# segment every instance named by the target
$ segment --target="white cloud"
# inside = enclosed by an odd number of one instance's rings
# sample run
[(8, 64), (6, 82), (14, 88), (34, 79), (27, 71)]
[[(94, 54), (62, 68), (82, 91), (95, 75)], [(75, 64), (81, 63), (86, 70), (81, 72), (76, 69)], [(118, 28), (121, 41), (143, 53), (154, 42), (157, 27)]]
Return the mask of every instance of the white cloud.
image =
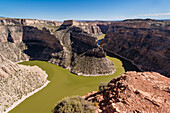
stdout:
[(153, 17), (166, 16), (170, 15), (170, 13), (156, 13), (152, 14), (144, 14), (133, 16), (134, 17)]

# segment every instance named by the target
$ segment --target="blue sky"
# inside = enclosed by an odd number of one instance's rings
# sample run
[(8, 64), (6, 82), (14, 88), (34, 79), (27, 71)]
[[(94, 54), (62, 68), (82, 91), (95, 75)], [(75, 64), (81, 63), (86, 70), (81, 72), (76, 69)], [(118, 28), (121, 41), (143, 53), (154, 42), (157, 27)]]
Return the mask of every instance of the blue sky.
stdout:
[(38, 19), (55, 20), (59, 20), (59, 21), (68, 19), (81, 20), (119, 20), (133, 18), (144, 18), (165, 19), (170, 19), (170, 0), (0, 0), (0, 16), (16, 18), (29, 18)]

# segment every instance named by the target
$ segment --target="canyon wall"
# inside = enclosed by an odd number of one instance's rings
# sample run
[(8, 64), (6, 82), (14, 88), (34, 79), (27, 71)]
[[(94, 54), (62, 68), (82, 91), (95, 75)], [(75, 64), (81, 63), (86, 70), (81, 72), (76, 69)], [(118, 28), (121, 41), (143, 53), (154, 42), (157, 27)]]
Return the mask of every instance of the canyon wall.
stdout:
[(109, 25), (115, 22), (116, 21), (83, 21), (86, 23), (98, 26), (103, 34), (107, 34), (106, 33), (109, 28)]
[(101, 31), (100, 27), (98, 27), (96, 23), (82, 22), (80, 22), (72, 20), (67, 20), (63, 22), (63, 26), (60, 27), (73, 26), (75, 26), (81, 28), (86, 32), (89, 34), (91, 34), (93, 36), (99, 36), (103, 34)]
[(110, 25), (108, 30), (104, 39), (101, 43), (101, 45), (104, 49), (117, 54), (131, 61), (138, 66), (141, 70), (146, 71), (153, 71), (158, 72), (166, 76), (170, 76), (170, 65), (169, 67), (170, 61), (170, 32), (170, 24), (168, 21), (164, 21), (144, 20), (126, 20), (128, 21), (119, 22), (115, 22)]
[[(53, 27), (53, 32), (50, 31), (49, 27), (44, 26), (40, 29), (34, 26), (23, 25), (23, 22), (18, 20), (15, 24), (13, 18), (8, 20), (6, 24), (0, 25), (1, 34), (0, 35), (0, 53), (8, 59), (15, 62), (19, 61), (32, 59), (43, 60), (56, 64), (68, 69), (73, 73), (80, 75), (80, 74), (88, 76), (91, 75), (106, 75), (113, 74), (115, 70), (114, 69), (114, 64), (110, 61), (105, 58), (105, 53), (102, 48), (99, 47), (97, 43), (97, 38), (93, 36), (102, 32), (100, 31), (94, 31), (96, 32), (90, 31), (92, 25), (89, 29), (89, 24), (85, 25), (87, 23), (80, 23), (73, 21), (67, 21), (62, 24), (59, 28)], [(93, 24), (93, 28), (96, 27), (100, 30), (98, 26), (94, 25)], [(12, 20), (13, 24), (9, 25)], [(83, 27), (84, 25), (87, 29)]]
[(102, 48), (99, 47), (97, 43), (97, 38), (92, 36), (86, 32), (80, 27), (71, 26), (67, 26), (63, 25), (56, 33), (55, 35), (58, 37), (59, 37), (60, 41), (63, 46), (63, 51), (59, 52), (60, 53), (55, 53), (52, 55), (52, 59), (50, 59), (51, 62), (65, 67), (68, 68), (73, 73), (80, 75), (84, 75), (88, 76), (93, 75), (108, 75), (114, 73), (114, 64), (110, 61), (105, 58), (105, 53)]
[[(46, 54), (45, 51), (48, 51), (48, 53), (51, 51), (57, 51), (57, 52), (62, 50), (62, 47), (58, 39), (45, 28), (44, 28), (41, 30), (38, 29), (38, 28), (30, 26), (16, 26), (18, 25), (12, 26), (7, 26), (1, 25), (0, 28), (1, 32), (0, 37), (0, 52), (7, 58), (12, 61), (16, 62), (22, 60), (27, 60), (34, 57), (34, 58), (47, 59), (50, 57), (49, 54)], [(33, 48), (33, 46), (35, 46), (38, 48)], [(44, 52), (44, 54), (41, 53)]]
[(62, 24), (62, 22), (56, 21), (44, 20), (30, 19), (22, 19), (8, 18), (0, 18), (0, 25), (25, 25), (29, 26), (39, 24), (49, 25), (54, 26), (58, 26)]

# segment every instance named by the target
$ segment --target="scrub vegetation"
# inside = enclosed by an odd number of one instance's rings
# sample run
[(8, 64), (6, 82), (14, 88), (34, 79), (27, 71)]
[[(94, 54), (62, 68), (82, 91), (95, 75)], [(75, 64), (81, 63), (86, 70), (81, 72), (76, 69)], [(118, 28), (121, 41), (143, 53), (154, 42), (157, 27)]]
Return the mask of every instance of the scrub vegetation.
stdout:
[(57, 103), (56, 107), (54, 108), (53, 113), (95, 113), (95, 110), (96, 106), (95, 108), (94, 103), (90, 102), (87, 101), (80, 96), (75, 96), (71, 97), (66, 97)]

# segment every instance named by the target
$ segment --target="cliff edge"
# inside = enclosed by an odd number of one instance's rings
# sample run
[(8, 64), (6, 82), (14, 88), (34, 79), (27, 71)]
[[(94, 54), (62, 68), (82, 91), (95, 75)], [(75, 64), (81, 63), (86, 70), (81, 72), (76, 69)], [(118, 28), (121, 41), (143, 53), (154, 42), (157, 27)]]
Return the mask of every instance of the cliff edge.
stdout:
[(105, 86), (104, 90), (102, 90), (98, 92), (93, 92), (86, 95), (82, 98), (85, 98), (86, 100), (95, 102), (98, 104), (98, 108), (97, 112), (104, 113), (124, 113), (122, 112), (128, 113), (126, 112), (131, 113), (131, 112), (135, 113), (148, 112), (146, 113), (152, 112), (165, 113), (169, 113), (170, 111), (170, 79), (155, 72), (137, 72), (131, 71), (133, 72), (127, 72), (119, 77), (113, 79)]

